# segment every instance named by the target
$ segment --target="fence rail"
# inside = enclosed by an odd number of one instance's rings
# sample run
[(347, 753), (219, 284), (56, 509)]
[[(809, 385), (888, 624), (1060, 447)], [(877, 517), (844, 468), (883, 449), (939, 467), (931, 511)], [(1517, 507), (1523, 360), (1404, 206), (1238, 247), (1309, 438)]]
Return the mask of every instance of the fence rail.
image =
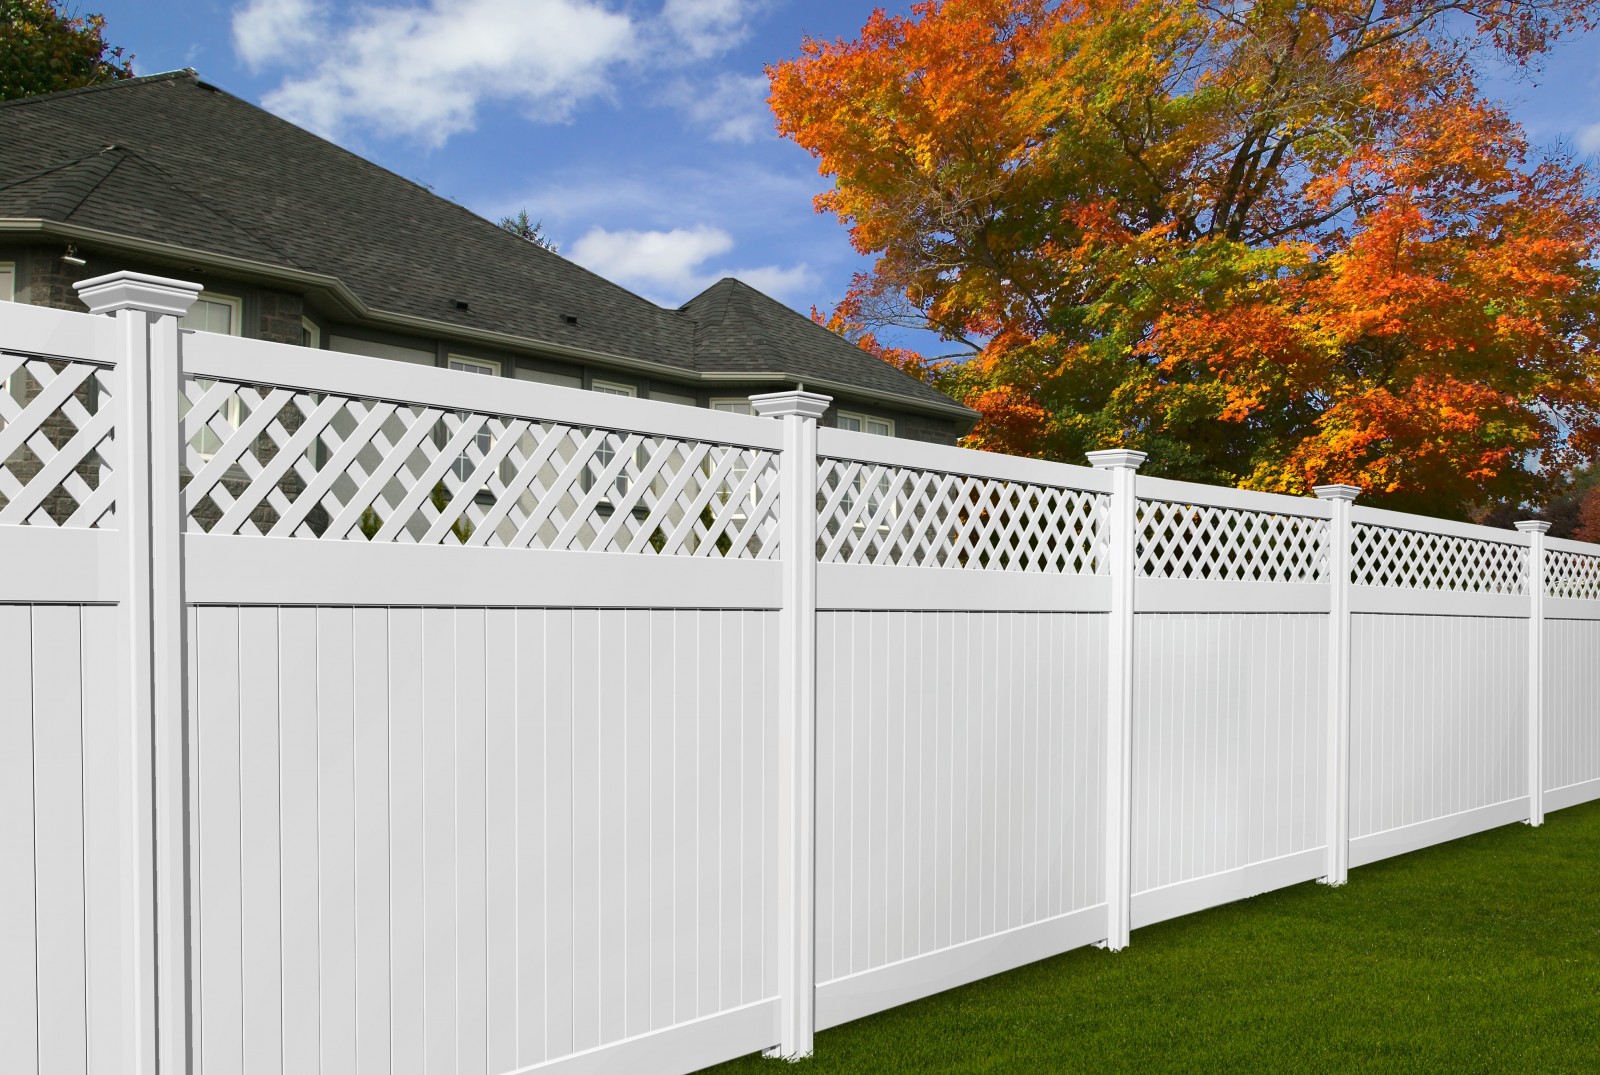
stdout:
[(755, 398), (756, 418), (178, 330), (195, 285), (121, 273), (83, 286), (92, 315), (0, 304), (0, 651), (0, 1040), (16, 1070), (269, 1072), (686, 1070), (755, 1050), (807, 1054), (814, 1031), (1088, 943), (1121, 948), (1139, 926), (1309, 879), (1343, 884), (1351, 867), (1600, 796), (1600, 546), (1365, 508), (1341, 485), (1303, 499), (1139, 476), (1138, 452), (1096, 452), (1089, 468), (816, 428), (827, 399), (798, 391)]

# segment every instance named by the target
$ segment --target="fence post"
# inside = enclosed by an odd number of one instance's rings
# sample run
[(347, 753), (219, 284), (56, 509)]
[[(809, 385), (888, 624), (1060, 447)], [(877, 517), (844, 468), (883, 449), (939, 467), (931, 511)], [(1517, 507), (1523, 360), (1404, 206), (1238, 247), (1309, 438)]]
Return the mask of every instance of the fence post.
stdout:
[(1327, 859), (1323, 883), (1335, 886), (1348, 882), (1349, 848), (1351, 621), (1350, 601), (1353, 539), (1352, 505), (1361, 490), (1353, 485), (1332, 484), (1313, 487), (1316, 496), (1329, 503), (1332, 513), (1328, 536), (1328, 570), (1331, 594), (1328, 633), (1328, 719), (1326, 815)]
[(1530, 602), (1528, 665), (1528, 687), (1527, 772), (1529, 788), (1529, 825), (1540, 826), (1544, 820), (1543, 757), (1543, 689), (1544, 667), (1543, 651), (1545, 594), (1545, 558), (1546, 536), (1551, 524), (1541, 520), (1526, 520), (1515, 522), (1515, 528), (1529, 536), (1529, 566), (1528, 579)]
[(783, 427), (779, 505), (783, 604), (779, 615), (778, 860), (779, 979), (780, 999), (779, 1044), (767, 1054), (794, 1060), (812, 1054), (815, 1029), (816, 659), (817, 422), (832, 401), (830, 397), (800, 390), (749, 396), (757, 415), (781, 419)]
[(1106, 744), (1106, 855), (1107, 949), (1117, 951), (1128, 946), (1131, 927), (1132, 770), (1131, 765), (1134, 653), (1134, 598), (1137, 552), (1136, 472), (1147, 454), (1137, 450), (1111, 449), (1086, 453), (1093, 467), (1109, 471), (1112, 482), (1107, 522), (1106, 545), (1112, 589), (1108, 622)]
[(124, 597), (132, 751), (132, 801), (128, 803), (124, 833), (124, 876), (133, 880), (125, 902), (123, 923), (131, 942), (132, 1070), (180, 1074), (190, 1068), (187, 840), (184, 727), (185, 658), (181, 552), (178, 320), (195, 301), (200, 285), (130, 272), (117, 272), (74, 285), (91, 313), (114, 316), (120, 349), (121, 402), (116, 439), (122, 447), (116, 524), (126, 539), (127, 588)]

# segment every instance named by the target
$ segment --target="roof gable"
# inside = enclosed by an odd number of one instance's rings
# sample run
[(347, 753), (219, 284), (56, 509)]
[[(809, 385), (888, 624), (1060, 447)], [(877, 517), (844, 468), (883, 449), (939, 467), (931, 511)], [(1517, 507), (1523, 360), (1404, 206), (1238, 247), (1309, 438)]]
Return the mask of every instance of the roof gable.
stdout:
[[(721, 282), (677, 311), (663, 308), (385, 169), (216, 88), (186, 70), (0, 103), (0, 216), (40, 219), (336, 279), (368, 309), (568, 349), (710, 374), (762, 373), (824, 380), (959, 414), (963, 408), (759, 292), (735, 281)], [(704, 315), (721, 304), (715, 320)]]

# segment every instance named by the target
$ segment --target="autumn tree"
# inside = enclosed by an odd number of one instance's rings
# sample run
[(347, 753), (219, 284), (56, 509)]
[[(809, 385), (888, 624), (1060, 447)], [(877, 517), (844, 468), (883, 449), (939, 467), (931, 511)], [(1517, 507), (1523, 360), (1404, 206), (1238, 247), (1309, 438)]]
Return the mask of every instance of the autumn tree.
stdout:
[(56, 0), (0, 0), (0, 100), (8, 100), (132, 77), (131, 57), (125, 57), (122, 48), (109, 46), (103, 37), (104, 16), (96, 14), (73, 16)]
[(903, 19), (876, 11), (855, 41), (806, 40), (798, 58), (768, 68), (779, 130), (812, 153), (832, 185), (815, 203), (848, 224), (854, 245), (877, 261), (846, 299), (859, 336), (885, 324), (918, 322), (965, 347), (971, 358), (932, 370), (938, 383), (982, 412), (973, 445), (1080, 462), (1084, 450), (1126, 444), (1152, 453), (1147, 470), (1181, 478), (1294, 492), (1331, 480), (1364, 486), (1365, 500), (1458, 517), (1543, 496), (1600, 443), (1596, 373), (1600, 371), (1600, 212), (1590, 174), (1565, 156), (1534, 153), (1523, 130), (1477, 86), (1484, 63), (1507, 62), (1529, 69), (1561, 34), (1588, 29), (1598, 0), (1310, 0), (1220, 4), (1210, 0), (929, 0)]

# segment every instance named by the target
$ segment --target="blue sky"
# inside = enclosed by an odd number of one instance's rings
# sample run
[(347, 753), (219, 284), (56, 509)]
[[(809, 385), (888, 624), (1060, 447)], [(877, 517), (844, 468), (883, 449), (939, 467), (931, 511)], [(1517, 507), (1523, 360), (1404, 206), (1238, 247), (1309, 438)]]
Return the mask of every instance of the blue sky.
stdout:
[[(804, 312), (813, 304), (828, 310), (866, 260), (855, 254), (841, 225), (812, 211), (811, 197), (823, 187), (810, 156), (776, 136), (764, 100), (763, 64), (795, 55), (805, 35), (854, 37), (874, 5), (844, 0), (243, 0), (97, 0), (84, 8), (105, 11), (108, 39), (133, 53), (138, 74), (195, 66), (206, 80), (319, 132), (493, 220), (524, 207), (558, 243), (562, 253), (664, 305), (677, 305), (723, 275), (737, 275)], [(1490, 79), (1489, 92), (1508, 102), (1539, 145), (1564, 144), (1600, 156), (1600, 31), (1562, 46), (1535, 80)]]

